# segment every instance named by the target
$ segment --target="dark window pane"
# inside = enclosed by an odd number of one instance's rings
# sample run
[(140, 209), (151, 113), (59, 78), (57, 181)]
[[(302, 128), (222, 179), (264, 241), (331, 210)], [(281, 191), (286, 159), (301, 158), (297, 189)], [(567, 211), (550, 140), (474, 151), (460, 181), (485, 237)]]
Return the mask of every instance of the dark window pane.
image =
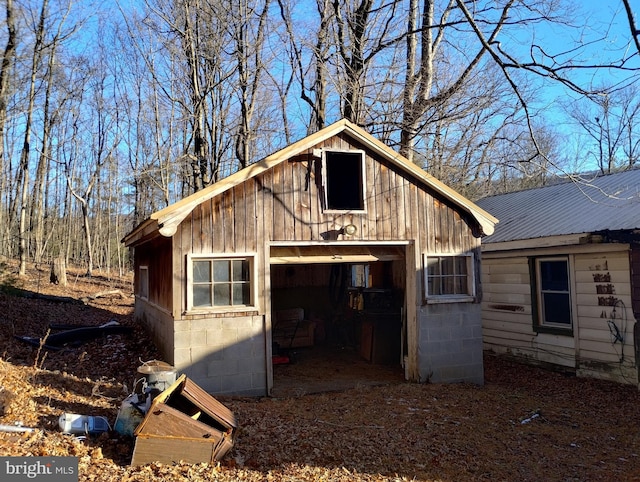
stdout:
[(564, 259), (560, 261), (540, 261), (541, 285), (541, 289), (544, 291), (569, 291), (568, 268), (567, 263)]
[(544, 319), (545, 323), (552, 323), (571, 324), (570, 295), (563, 293), (543, 293), (542, 298), (544, 314)]
[(441, 292), (440, 283), (440, 278), (438, 277), (429, 277), (428, 282), (429, 295), (436, 296), (442, 294)]
[(237, 283), (233, 285), (233, 305), (246, 305), (250, 304), (249, 291), (249, 285), (245, 283)]
[(230, 264), (229, 260), (215, 260), (214, 263), (214, 281), (219, 282), (226, 282), (231, 280), (230, 274), (229, 269), (230, 271)]
[(210, 285), (193, 285), (193, 307), (212, 306)]
[(459, 257), (455, 257), (456, 265), (456, 269), (455, 274), (460, 275), (467, 275), (467, 261), (466, 257), (465, 257), (457, 256)]
[(327, 209), (344, 210), (359, 210), (364, 209), (363, 194), (362, 157), (361, 153), (353, 152), (326, 152), (325, 155), (326, 192), (327, 196)]
[(441, 266), (442, 274), (445, 275), (449, 275), (454, 274), (454, 264), (455, 258), (453, 257), (445, 257), (441, 258)]
[(468, 290), (467, 289), (467, 281), (466, 277), (462, 276), (457, 276), (455, 279), (455, 294), (466, 294)]
[(233, 266), (233, 281), (249, 281), (249, 262), (246, 260), (232, 260)]
[(211, 278), (210, 261), (193, 261), (193, 281), (197, 283), (202, 282), (210, 282)]
[(436, 276), (440, 274), (440, 262), (439, 258), (435, 257), (432, 257), (427, 259), (427, 265), (428, 275), (431, 276)]
[(455, 278), (450, 276), (447, 276), (442, 278), (442, 294), (446, 295), (455, 294)]

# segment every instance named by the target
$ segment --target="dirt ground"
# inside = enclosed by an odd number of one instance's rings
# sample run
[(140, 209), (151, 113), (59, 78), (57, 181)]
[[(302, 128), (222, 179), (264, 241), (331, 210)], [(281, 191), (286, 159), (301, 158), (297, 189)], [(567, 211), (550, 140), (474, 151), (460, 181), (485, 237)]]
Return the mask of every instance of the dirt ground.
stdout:
[[(465, 481), (470, 480), (541, 481), (640, 481), (640, 394), (636, 386), (620, 385), (521, 365), (500, 357), (485, 354), (485, 386), (402, 383), (395, 371), (377, 375), (377, 385), (365, 379), (372, 373), (363, 365), (352, 366), (364, 374), (349, 377), (346, 369), (332, 364), (323, 375), (336, 381), (327, 391), (318, 389), (318, 381), (302, 379), (303, 355), (299, 364), (274, 368), (282, 389), (269, 398), (217, 398), (235, 413), (240, 427), (235, 445), (219, 464), (154, 464), (130, 466), (134, 440), (112, 431), (89, 438), (61, 434), (57, 418), (64, 412), (106, 416), (113, 423), (122, 400), (130, 393), (140, 363), (159, 357), (152, 344), (131, 316), (133, 302), (130, 279), (109, 277), (99, 274), (89, 278), (69, 269), (67, 288), (50, 284), (48, 268), (31, 269), (26, 278), (17, 278), (14, 264), (0, 261), (0, 424), (35, 428), (27, 433), (0, 432), (0, 455), (65, 455), (78, 457), (80, 481), (413, 481)], [(51, 326), (97, 326), (112, 320), (131, 328), (130, 333), (114, 334), (56, 351), (26, 343), (15, 336), (44, 337)], [(35, 295), (55, 295), (65, 300), (42, 299)], [(349, 378), (361, 381), (347, 384)]]

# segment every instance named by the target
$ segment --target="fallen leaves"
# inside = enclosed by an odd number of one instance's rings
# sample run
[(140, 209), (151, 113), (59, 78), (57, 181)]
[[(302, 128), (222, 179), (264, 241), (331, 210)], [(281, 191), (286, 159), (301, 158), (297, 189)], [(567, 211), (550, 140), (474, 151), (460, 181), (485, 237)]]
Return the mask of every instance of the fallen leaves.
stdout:
[[(239, 430), (235, 448), (218, 464), (150, 464), (136, 467), (130, 466), (134, 440), (111, 432), (85, 438), (61, 434), (56, 420), (64, 412), (105, 416), (113, 422), (121, 402), (126, 397), (142, 361), (159, 358), (146, 334), (131, 318), (132, 302), (126, 282), (98, 277), (91, 280), (75, 275), (75, 282), (67, 288), (40, 283), (37, 289), (49, 294), (89, 299), (89, 303), (63, 306), (41, 299), (23, 299), (0, 293), (0, 346), (4, 346), (0, 359), (0, 424), (20, 424), (37, 429), (29, 433), (0, 432), (0, 455), (65, 455), (79, 457), (79, 480), (106, 482), (205, 481), (352, 481), (555, 480), (640, 480), (640, 397), (637, 388), (532, 368), (486, 354), (485, 361), (485, 386), (396, 384), (384, 386), (361, 386), (342, 391), (286, 398), (219, 398), (238, 418)], [(133, 328), (133, 334), (118, 334), (41, 356), (36, 364), (37, 349), (13, 340), (13, 335), (43, 336), (51, 323), (100, 325), (112, 318)], [(126, 296), (90, 298), (91, 293), (120, 289)], [(22, 288), (34, 290), (39, 276), (36, 271)]]

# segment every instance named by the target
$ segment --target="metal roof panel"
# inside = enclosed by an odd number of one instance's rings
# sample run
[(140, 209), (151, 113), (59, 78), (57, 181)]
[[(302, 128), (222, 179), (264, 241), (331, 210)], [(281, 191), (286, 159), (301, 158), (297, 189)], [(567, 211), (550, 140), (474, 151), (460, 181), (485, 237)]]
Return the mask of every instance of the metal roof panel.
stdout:
[(483, 238), (482, 244), (540, 238), (550, 236), (586, 233), (607, 230), (627, 230), (640, 228), (640, 168), (607, 175), (574, 177), (564, 183), (488, 197), (480, 200), (475, 203), (499, 219), (493, 234)]

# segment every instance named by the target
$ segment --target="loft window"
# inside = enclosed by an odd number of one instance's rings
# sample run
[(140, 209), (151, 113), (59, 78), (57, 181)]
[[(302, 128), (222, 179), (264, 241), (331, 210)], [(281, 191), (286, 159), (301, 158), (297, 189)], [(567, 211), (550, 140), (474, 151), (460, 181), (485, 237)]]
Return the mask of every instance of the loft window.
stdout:
[(425, 256), (424, 262), (425, 268), (425, 280), (427, 301), (440, 302), (449, 300), (453, 301), (466, 300), (471, 300), (475, 293), (473, 262), (473, 254), (465, 254), (463, 255), (441, 255)]
[(244, 307), (252, 305), (253, 281), (252, 269), (253, 257), (197, 257), (190, 258), (188, 302), (190, 309), (222, 308), (221, 307), (229, 308)]
[(325, 209), (331, 211), (365, 211), (364, 194), (365, 179), (364, 170), (364, 151), (323, 151), (323, 178), (325, 202)]
[(566, 332), (572, 330), (572, 319), (569, 265), (569, 259), (563, 258), (535, 258), (535, 276), (532, 293), (535, 301), (534, 306), (534, 330), (541, 332)]

